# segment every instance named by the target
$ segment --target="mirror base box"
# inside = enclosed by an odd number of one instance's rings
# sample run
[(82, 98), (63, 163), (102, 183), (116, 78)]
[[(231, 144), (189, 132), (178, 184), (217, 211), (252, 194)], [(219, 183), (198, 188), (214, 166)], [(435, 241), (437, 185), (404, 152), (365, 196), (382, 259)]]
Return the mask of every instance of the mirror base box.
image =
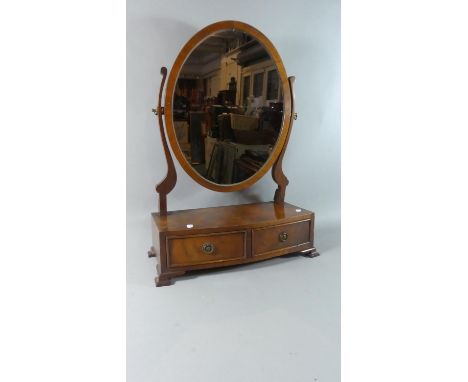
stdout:
[(153, 245), (148, 255), (157, 258), (157, 269), (156, 286), (166, 286), (171, 284), (172, 278), (179, 277), (192, 270), (214, 268), (249, 263), (297, 252), (306, 253), (312, 257), (318, 255), (314, 246), (314, 213), (286, 203), (265, 202), (239, 205), (172, 211), (167, 214), (152, 213)]

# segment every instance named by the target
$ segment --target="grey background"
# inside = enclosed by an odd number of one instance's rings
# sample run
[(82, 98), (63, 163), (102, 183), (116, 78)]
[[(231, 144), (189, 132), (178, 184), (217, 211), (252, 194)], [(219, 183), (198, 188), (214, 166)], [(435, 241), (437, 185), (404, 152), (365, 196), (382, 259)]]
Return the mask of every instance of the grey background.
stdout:
[[(340, 2), (335, 0), (283, 1), (169, 1), (127, 0), (127, 366), (129, 382), (162, 380), (179, 381), (280, 381), (339, 381), (340, 225)], [(154, 261), (145, 256), (151, 242), (150, 212), (157, 210), (157, 198), (153, 187), (166, 175), (166, 167), (155, 116), (150, 111), (156, 104), (160, 81), (160, 66), (170, 69), (180, 49), (193, 34), (210, 23), (228, 19), (243, 21), (262, 31), (274, 44), (282, 57), (288, 74), (296, 76), (296, 107), (299, 117), (294, 126), (282, 167), (290, 181), (286, 194), (286, 201), (316, 212), (316, 245), (322, 256), (314, 259), (291, 256), (245, 267), (221, 270), (198, 276), (184, 277), (168, 288), (155, 288), (153, 282), (155, 274)], [(172, 210), (272, 200), (275, 186), (269, 173), (248, 190), (232, 193), (218, 193), (204, 189), (191, 179), (176, 162), (179, 183), (168, 197), (168, 207)]]

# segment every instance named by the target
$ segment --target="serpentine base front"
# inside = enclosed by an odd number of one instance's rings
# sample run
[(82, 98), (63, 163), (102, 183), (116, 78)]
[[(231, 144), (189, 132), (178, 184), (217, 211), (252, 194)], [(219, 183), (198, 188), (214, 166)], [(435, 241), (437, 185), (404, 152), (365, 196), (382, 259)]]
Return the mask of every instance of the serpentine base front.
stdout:
[(180, 276), (191, 270), (213, 268), (255, 262), (299, 251), (312, 257), (319, 255), (314, 246), (314, 213), (286, 203), (267, 202), (230, 206), (174, 211), (165, 214), (153, 213), (153, 245), (148, 255), (157, 258), (157, 269), (156, 286), (166, 286), (171, 284), (171, 279)]

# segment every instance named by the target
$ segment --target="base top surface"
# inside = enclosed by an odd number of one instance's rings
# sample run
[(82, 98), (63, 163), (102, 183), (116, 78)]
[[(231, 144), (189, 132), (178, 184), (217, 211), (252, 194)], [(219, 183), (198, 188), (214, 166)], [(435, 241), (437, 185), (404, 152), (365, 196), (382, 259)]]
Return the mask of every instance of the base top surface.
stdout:
[(287, 203), (281, 204), (277, 204), (273, 202), (267, 202), (263, 203), (257, 203), (215, 207), (174, 211), (168, 212), (168, 215), (161, 215), (153, 212), (152, 217), (160, 232), (171, 231), (191, 231), (200, 229), (237, 228), (260, 226), (272, 224), (279, 222), (291, 222), (306, 219), (310, 219), (313, 214), (312, 212), (296, 206)]

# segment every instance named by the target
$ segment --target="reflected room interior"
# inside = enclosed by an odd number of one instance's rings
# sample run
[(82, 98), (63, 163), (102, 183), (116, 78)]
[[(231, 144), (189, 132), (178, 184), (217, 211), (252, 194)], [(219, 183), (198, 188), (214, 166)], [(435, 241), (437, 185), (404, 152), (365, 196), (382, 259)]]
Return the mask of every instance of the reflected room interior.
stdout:
[(230, 184), (237, 183), (249, 178), (261, 168), (268, 158), (280, 133), (283, 117), (283, 93), (277, 68), (264, 47), (255, 39), (243, 32), (234, 30), (225, 30), (212, 35), (197, 46), (183, 65), (178, 78), (173, 103), (173, 120), (178, 142), (186, 159), (199, 174), (210, 181), (219, 184)]

